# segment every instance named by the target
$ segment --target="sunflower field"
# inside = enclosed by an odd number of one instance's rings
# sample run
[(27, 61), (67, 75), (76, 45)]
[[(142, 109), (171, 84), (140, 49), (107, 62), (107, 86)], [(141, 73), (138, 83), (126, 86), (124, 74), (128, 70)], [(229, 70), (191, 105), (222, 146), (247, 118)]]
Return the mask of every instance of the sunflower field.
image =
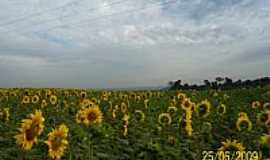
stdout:
[(226, 90), (204, 90), (200, 91), (194, 90), (160, 91), (108, 91), (73, 89), (0, 89), (0, 160), (87, 160), (204, 160), (217, 159), (232, 160), (236, 159), (255, 160), (270, 160), (270, 86), (258, 88)]

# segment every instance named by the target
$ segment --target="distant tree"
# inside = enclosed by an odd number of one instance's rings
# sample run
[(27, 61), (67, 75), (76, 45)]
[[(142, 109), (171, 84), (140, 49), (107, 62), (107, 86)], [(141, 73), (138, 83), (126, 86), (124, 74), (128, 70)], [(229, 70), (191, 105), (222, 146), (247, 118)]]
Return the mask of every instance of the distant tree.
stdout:
[(206, 88), (210, 88), (211, 84), (209, 81), (210, 80), (204, 80), (204, 83)]

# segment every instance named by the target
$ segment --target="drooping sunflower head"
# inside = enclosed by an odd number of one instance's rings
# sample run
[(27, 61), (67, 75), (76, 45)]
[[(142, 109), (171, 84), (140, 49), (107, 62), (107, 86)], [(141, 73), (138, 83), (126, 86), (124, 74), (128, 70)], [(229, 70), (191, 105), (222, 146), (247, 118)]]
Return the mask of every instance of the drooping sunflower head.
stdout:
[(239, 117), (236, 123), (236, 127), (238, 131), (246, 130), (249, 131), (252, 129), (252, 123), (249, 119), (248, 116), (239, 116)]
[(41, 102), (41, 108), (43, 108), (47, 106), (48, 105), (46, 100), (44, 98)]
[(0, 121), (6, 122), (9, 121), (9, 116), (10, 116), (9, 112), (9, 108), (0, 108)]
[(127, 107), (126, 103), (122, 102), (120, 106), (120, 107), (122, 113), (126, 113), (128, 110), (128, 105)]
[(43, 116), (41, 111), (37, 110), (34, 114), (30, 114), (30, 118), (28, 119), (23, 119), (22, 121), (21, 128), (19, 128), (20, 133), (15, 136), (17, 144), (21, 145), (24, 150), (31, 150), (33, 144), (37, 142), (37, 136), (38, 136), (43, 132), (44, 126), (43, 124), (44, 120)]
[(224, 104), (220, 104), (219, 106), (218, 104), (217, 110), (218, 114), (221, 114), (222, 115), (226, 113), (226, 105)]
[(258, 121), (263, 124), (267, 125), (270, 124), (270, 111), (268, 110), (267, 110), (259, 114), (258, 115)]
[(197, 103), (196, 110), (197, 114), (201, 117), (206, 117), (208, 116), (210, 112), (211, 106), (210, 102), (207, 100), (205, 100), (203, 101), (198, 104)]
[(261, 106), (261, 103), (258, 101), (253, 101), (252, 104), (252, 108), (255, 109)]
[(265, 146), (270, 146), (270, 132), (267, 134), (263, 134), (260, 138), (260, 144), (264, 145)]
[(149, 99), (145, 99), (144, 102), (144, 107), (147, 108), (148, 108), (149, 104)]
[(270, 110), (270, 103), (266, 102), (268, 103), (264, 103), (263, 107), (265, 111), (266, 110)]
[(220, 151), (244, 151), (245, 149), (245, 148), (240, 142), (239, 144), (237, 140), (230, 141), (232, 140), (228, 139), (224, 142), (222, 142), (222, 146), (217, 150)]
[(85, 125), (95, 124), (99, 124), (101, 123), (103, 119), (103, 115), (99, 107), (97, 106), (92, 107), (83, 109), (83, 115), (84, 119), (83, 123), (87, 124)]
[(63, 124), (58, 127), (58, 128), (53, 130), (53, 131), (48, 134), (48, 140), (44, 142), (48, 145), (49, 150), (48, 151), (50, 157), (55, 159), (59, 159), (63, 156), (66, 149), (68, 145), (67, 137), (68, 135), (68, 127), (65, 125)]

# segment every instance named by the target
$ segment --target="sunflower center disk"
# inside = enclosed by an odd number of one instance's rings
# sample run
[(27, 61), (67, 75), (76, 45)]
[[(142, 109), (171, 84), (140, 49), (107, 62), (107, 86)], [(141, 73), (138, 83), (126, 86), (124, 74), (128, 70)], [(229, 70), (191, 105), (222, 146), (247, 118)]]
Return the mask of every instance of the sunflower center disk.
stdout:
[(95, 121), (97, 118), (97, 117), (96, 113), (92, 112), (91, 112), (89, 113), (88, 114), (87, 119), (91, 122)]
[(59, 150), (57, 149), (61, 146), (62, 138), (57, 136), (57, 138), (56, 136), (52, 142), (52, 150)]

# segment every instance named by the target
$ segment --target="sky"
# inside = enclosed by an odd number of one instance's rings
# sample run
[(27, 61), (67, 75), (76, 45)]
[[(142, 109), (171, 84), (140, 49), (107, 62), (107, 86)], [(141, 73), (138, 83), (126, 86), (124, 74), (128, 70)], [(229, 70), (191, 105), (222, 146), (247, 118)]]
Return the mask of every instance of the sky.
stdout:
[(8, 0), (0, 2), (0, 87), (48, 87), (81, 88), (117, 88), (140, 87), (154, 87), (167, 85), (168, 81), (180, 79), (185, 82), (194, 83), (199, 83), (206, 79), (212, 80), (218, 76), (226, 76), (235, 79), (252, 79), (270, 75), (270, 0), (264, 0), (78, 0), (63, 0), (59, 1), (51, 0)]

